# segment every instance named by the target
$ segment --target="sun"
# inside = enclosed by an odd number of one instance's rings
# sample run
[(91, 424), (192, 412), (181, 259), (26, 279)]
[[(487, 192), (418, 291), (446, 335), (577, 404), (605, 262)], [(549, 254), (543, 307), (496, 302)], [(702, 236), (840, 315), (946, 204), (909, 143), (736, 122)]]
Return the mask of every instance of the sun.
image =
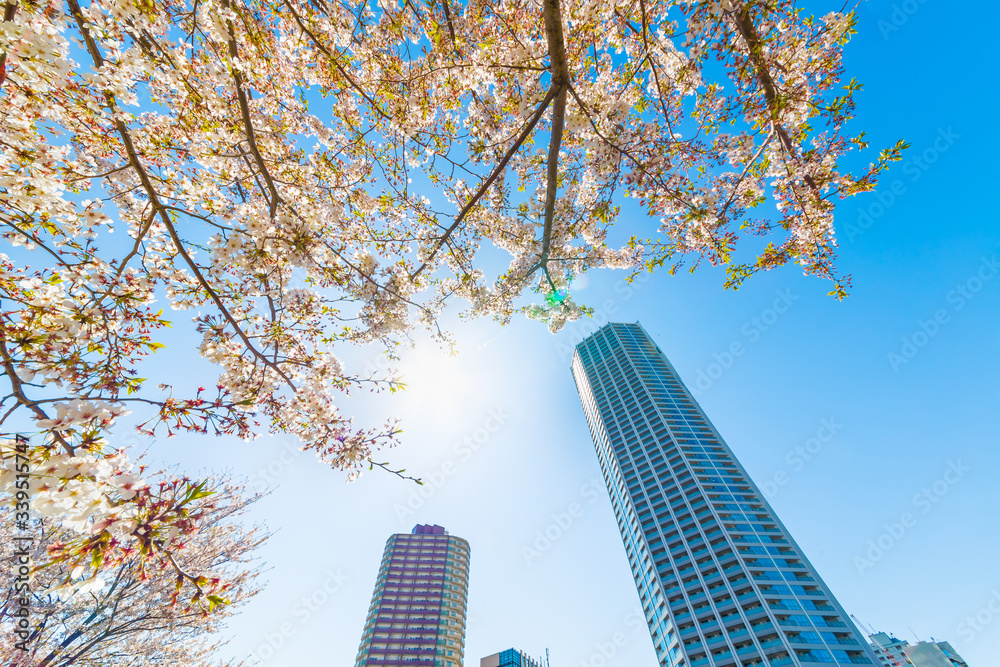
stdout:
[(417, 413), (423, 418), (428, 417), (442, 419), (456, 417), (477, 403), (476, 398), (479, 373), (473, 355), (463, 354), (452, 354), (445, 350), (431, 346), (422, 346), (403, 356), (400, 365), (400, 376), (407, 386), (404, 395), (407, 411)]

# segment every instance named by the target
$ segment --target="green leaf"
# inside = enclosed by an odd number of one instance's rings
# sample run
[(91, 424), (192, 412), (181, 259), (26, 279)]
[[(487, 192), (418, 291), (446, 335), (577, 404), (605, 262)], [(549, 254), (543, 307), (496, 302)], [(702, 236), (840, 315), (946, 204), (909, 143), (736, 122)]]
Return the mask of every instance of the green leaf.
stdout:
[(182, 504), (198, 499), (213, 495), (217, 492), (206, 490), (207, 480), (191, 488)]
[(227, 605), (231, 603), (229, 600), (220, 596), (213, 594), (209, 594), (207, 598), (209, 602), (209, 611), (213, 610), (215, 606)]

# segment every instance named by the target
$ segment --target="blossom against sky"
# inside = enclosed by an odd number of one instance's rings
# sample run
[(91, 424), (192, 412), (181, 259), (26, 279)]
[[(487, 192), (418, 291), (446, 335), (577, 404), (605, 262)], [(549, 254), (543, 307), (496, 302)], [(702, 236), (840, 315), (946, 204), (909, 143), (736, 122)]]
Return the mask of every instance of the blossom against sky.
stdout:
[[(924, 3), (866, 2), (860, 8), (859, 34), (847, 50), (848, 67), (867, 83), (857, 102), (875, 143), (905, 137), (913, 147), (886, 177), (884, 190), (837, 208), (843, 269), (854, 276), (854, 293), (841, 304), (829, 298), (817, 280), (775, 271), (735, 293), (720, 291), (720, 274), (660, 276), (629, 286), (614, 272), (591, 275), (577, 297), (614, 321), (640, 321), (657, 340), (757, 483), (772, 491), (768, 499), (846, 608), (866, 622), (914, 641), (908, 626), (923, 639), (949, 640), (974, 667), (989, 666), (1000, 637), (1000, 619), (982, 625), (982, 612), (1000, 585), (996, 562), (1000, 498), (997, 411), (1000, 394), (1000, 274), (993, 274), (1000, 240), (991, 198), (997, 137), (991, 131), (997, 92), (985, 85), (996, 7), (982, 2), (962, 9), (932, 0)], [(438, 359), (424, 350), (405, 366), (409, 388), (392, 399), (403, 419), (405, 446), (386, 452), (391, 461), (430, 481), (423, 493), (398, 479), (371, 471), (351, 485), (284, 441), (234, 442), (179, 438), (154, 444), (155, 456), (234, 468), (276, 491), (260, 505), (261, 516), (280, 529), (267, 546), (270, 585), (231, 626), (233, 655), (259, 655), (269, 636), (279, 645), (263, 665), (345, 665), (353, 662), (385, 539), (418, 523), (438, 523), (469, 540), (472, 548), (467, 654), (469, 662), (512, 645), (536, 654), (550, 646), (554, 666), (596, 665), (602, 648), (614, 647), (608, 666), (655, 667), (648, 631), (633, 616), (638, 600), (569, 370), (569, 345), (585, 330), (573, 325), (554, 338), (536, 323), (516, 321), (502, 330), (485, 321), (456, 327), (460, 356)], [(583, 512), (549, 545), (537, 539), (576, 503)], [(908, 511), (917, 519), (898, 539), (886, 532)], [(837, 431), (817, 452), (810, 442), (830, 422)], [(968, 467), (954, 484), (939, 485), (953, 465)], [(182, 369), (188, 361), (180, 352), (162, 359)], [(743, 353), (728, 357), (735, 342)]]
[[(838, 207), (841, 269), (854, 275), (853, 295), (841, 304), (826, 296), (827, 286), (792, 269), (764, 274), (736, 293), (721, 291), (722, 272), (655, 277), (629, 286), (613, 271), (591, 275), (575, 297), (611, 320), (641, 321), (659, 343), (756, 481), (764, 487), (777, 511), (847, 609), (882, 630), (948, 640), (974, 665), (988, 665), (1000, 635), (1000, 621), (978, 621), (997, 588), (997, 471), (998, 329), (1000, 237), (992, 204), (996, 91), (989, 85), (996, 7), (982, 2), (955, 7), (930, 0), (901, 3), (874, 1), (861, 5), (860, 33), (847, 49), (848, 69), (867, 85), (858, 96), (859, 118), (877, 147), (905, 137), (913, 146), (876, 193)], [(376, 470), (352, 484), (279, 437), (248, 443), (183, 436), (149, 445), (154, 460), (243, 473), (255, 485), (276, 487), (252, 512), (278, 531), (265, 548), (271, 585), (230, 625), (232, 655), (264, 657), (266, 665), (352, 664), (386, 536), (421, 523), (438, 523), (471, 542), (472, 552), (468, 661), (513, 645), (536, 654), (550, 646), (554, 665), (596, 665), (604, 655), (609, 666), (654, 667), (649, 636), (634, 615), (638, 602), (568, 368), (570, 345), (586, 329), (577, 323), (553, 338), (537, 323), (516, 320), (504, 330), (485, 320), (468, 325), (450, 321), (461, 356), (441, 359), (422, 349), (404, 363), (409, 388), (388, 403), (403, 420), (402, 447), (384, 452), (387, 461), (429, 481), (420, 489)], [(181, 381), (212, 372), (184, 340), (159, 352), (152, 363)], [(360, 400), (347, 404), (363, 421), (380, 424), (387, 406)], [(377, 364), (377, 352), (362, 348), (355, 358)], [(906, 512), (917, 519), (900, 534), (895, 526)], [(810, 442), (835, 430), (819, 449)]]

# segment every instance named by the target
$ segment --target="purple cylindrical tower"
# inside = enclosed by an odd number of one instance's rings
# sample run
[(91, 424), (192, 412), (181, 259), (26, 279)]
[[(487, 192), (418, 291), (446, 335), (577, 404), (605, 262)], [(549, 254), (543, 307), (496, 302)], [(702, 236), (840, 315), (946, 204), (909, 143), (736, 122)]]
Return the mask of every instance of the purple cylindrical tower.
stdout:
[(410, 534), (395, 534), (388, 539), (385, 549), (355, 666), (404, 667), (463, 667), (468, 583), (469, 546), (466, 540), (450, 535), (444, 528), (434, 525), (416, 525)]

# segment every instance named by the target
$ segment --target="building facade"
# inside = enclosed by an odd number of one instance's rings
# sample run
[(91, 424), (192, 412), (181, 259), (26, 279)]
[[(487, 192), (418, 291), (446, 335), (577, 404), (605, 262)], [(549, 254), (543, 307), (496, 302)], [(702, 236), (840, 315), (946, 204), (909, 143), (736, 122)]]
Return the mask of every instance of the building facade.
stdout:
[(417, 525), (410, 534), (395, 534), (388, 539), (380, 567), (355, 666), (360, 667), (463, 667), (470, 549), (465, 539), (450, 535), (440, 526)]
[(904, 651), (912, 667), (968, 667), (967, 663), (948, 642), (927, 642), (921, 641), (914, 645), (907, 646)]
[(521, 651), (512, 648), (507, 650), (482, 658), (480, 667), (544, 667), (540, 662)]
[(675, 372), (669, 361), (640, 325), (611, 323), (603, 327), (578, 345), (571, 365), (659, 661), (663, 667), (728, 667), (878, 664), (866, 642)]
[(908, 642), (897, 638), (889, 634), (882, 632), (877, 632), (869, 635), (871, 646), (880, 664), (885, 667), (908, 667), (910, 664), (905, 654), (904, 649), (909, 646)]
[(917, 645), (912, 645), (905, 641), (883, 632), (878, 632), (869, 635), (871, 646), (881, 665), (885, 667), (968, 667), (967, 663), (948, 642), (930, 642), (918, 641)]

